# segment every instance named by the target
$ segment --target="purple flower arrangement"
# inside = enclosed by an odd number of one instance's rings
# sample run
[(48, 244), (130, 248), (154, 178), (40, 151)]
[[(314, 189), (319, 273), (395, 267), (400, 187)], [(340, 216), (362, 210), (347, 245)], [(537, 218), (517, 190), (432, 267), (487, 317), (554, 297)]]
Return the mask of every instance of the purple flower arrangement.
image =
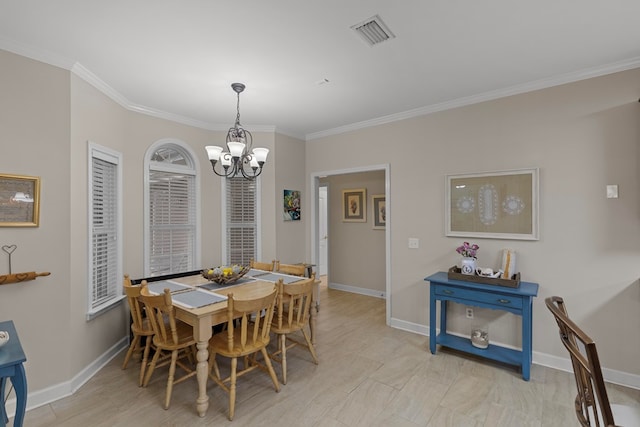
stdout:
[(469, 244), (469, 242), (464, 242), (463, 245), (459, 246), (455, 251), (464, 257), (467, 257), (476, 258), (479, 247), (477, 244)]

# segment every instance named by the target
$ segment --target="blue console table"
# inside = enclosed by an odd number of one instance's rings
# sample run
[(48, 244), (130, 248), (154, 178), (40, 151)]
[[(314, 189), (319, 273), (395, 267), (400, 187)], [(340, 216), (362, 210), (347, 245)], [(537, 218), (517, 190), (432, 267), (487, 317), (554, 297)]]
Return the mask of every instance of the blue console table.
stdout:
[(0, 330), (9, 332), (9, 340), (0, 350), (0, 426), (5, 427), (8, 422), (8, 417), (4, 403), (6, 380), (10, 379), (15, 390), (16, 398), (16, 409), (13, 423), (14, 427), (22, 427), (25, 413), (27, 396), (27, 385), (25, 372), (23, 364), (26, 360), (25, 356), (18, 337), (13, 321), (4, 321), (0, 323)]
[[(448, 279), (448, 274), (444, 272), (439, 272), (423, 279), (430, 282), (430, 352), (435, 355), (437, 344), (486, 358), (521, 367), (523, 379), (528, 381), (530, 377), (530, 369), (532, 361), (532, 308), (533, 298), (537, 296), (539, 284), (529, 282), (520, 282), (519, 288), (514, 288)], [(447, 300), (466, 305), (506, 311), (513, 313), (522, 317), (522, 347), (521, 351), (490, 344), (488, 348), (482, 349), (473, 346), (469, 338), (463, 338), (447, 333)], [(440, 301), (440, 333), (436, 334), (436, 301)]]

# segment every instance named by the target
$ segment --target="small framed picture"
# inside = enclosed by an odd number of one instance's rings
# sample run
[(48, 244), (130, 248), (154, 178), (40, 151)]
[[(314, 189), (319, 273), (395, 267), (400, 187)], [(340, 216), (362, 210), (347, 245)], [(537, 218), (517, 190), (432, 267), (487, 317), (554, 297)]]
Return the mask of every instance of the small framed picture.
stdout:
[(377, 229), (384, 230), (386, 225), (386, 210), (385, 195), (373, 195), (372, 198), (373, 220), (373, 229)]
[(285, 221), (298, 221), (301, 219), (300, 202), (300, 191), (296, 190), (286, 190), (285, 188), (283, 196), (283, 217)]
[(343, 207), (342, 205), (343, 215), (343, 222), (366, 222), (366, 189), (349, 189), (347, 190), (343, 190), (342, 195)]
[(0, 227), (37, 227), (39, 224), (40, 177), (0, 174)]

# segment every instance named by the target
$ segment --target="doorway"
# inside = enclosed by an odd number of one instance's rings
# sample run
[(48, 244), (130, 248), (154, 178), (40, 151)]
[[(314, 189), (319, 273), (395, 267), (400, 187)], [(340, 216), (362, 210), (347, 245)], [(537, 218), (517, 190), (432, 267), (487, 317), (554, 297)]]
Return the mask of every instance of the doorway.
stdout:
[[(362, 167), (312, 173), (310, 179), (311, 207), (310, 211), (311, 259), (318, 267), (319, 276), (320, 272), (321, 265), (326, 265), (326, 278), (328, 284), (332, 284), (331, 250), (329, 243), (332, 234), (337, 232), (330, 227), (330, 217), (337, 207), (330, 207), (328, 188), (325, 196), (321, 199), (321, 188), (338, 175), (345, 175), (379, 171), (384, 172), (384, 194), (386, 202), (386, 223), (390, 225), (391, 214), (390, 181), (389, 164)], [(390, 251), (390, 227), (386, 226), (384, 230), (384, 295), (386, 306), (386, 324), (390, 326), (391, 318), (391, 274)], [(360, 293), (360, 288), (356, 288), (356, 293)], [(342, 286), (342, 288), (350, 288), (350, 286)], [(334, 241), (334, 245), (339, 243)], [(326, 180), (323, 178), (331, 178)], [(326, 223), (322, 224), (326, 219)]]

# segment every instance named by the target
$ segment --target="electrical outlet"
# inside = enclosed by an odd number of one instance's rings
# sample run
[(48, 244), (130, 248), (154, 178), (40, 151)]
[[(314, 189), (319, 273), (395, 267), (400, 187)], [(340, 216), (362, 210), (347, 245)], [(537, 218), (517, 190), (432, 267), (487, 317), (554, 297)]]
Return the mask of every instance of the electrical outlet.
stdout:
[(475, 318), (474, 317), (474, 315), (473, 308), (466, 308), (466, 318), (471, 319)]

